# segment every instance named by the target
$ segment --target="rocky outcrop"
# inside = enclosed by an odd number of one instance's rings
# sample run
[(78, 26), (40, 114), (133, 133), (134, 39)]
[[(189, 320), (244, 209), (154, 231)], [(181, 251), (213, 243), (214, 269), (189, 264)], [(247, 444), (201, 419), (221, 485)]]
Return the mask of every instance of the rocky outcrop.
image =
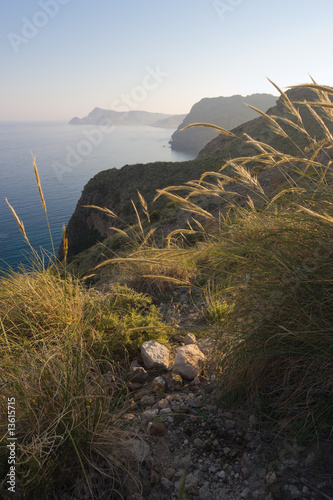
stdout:
[(181, 131), (182, 128), (192, 123), (201, 122), (209, 123), (217, 125), (229, 130), (258, 116), (255, 111), (245, 105), (246, 103), (265, 111), (275, 105), (277, 97), (269, 94), (254, 94), (245, 97), (238, 95), (227, 97), (204, 98), (193, 106), (190, 112), (178, 128), (173, 134), (170, 142), (172, 149), (196, 154), (210, 141), (217, 136), (217, 132), (210, 128), (198, 127)]
[[(156, 189), (163, 188), (175, 183), (182, 184), (201, 175), (202, 170), (201, 165), (191, 161), (187, 162), (172, 163), (158, 162), (146, 164), (127, 165), (120, 169), (113, 168), (98, 173), (87, 183), (67, 226), (66, 232), (68, 239), (68, 257), (72, 257), (109, 237), (115, 232), (110, 227), (124, 227), (124, 221), (128, 224), (136, 223), (136, 217), (131, 200), (140, 208), (137, 190), (141, 193), (148, 204), (153, 220), (154, 216), (158, 217), (159, 210), (166, 205), (166, 201), (161, 197), (152, 205), (153, 198), (156, 194)], [(120, 219), (115, 219), (96, 209), (86, 207), (91, 205), (106, 207), (117, 214)], [(59, 258), (63, 257), (62, 245), (60, 245)]]

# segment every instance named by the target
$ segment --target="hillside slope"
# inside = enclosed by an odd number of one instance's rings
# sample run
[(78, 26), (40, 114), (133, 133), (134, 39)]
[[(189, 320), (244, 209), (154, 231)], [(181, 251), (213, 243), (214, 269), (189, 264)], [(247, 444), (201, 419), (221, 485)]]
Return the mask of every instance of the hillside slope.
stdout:
[(228, 97), (204, 98), (193, 106), (190, 112), (172, 136), (170, 143), (173, 150), (184, 151), (197, 154), (205, 145), (217, 135), (215, 130), (201, 127), (180, 131), (184, 127), (192, 123), (200, 122), (211, 123), (230, 130), (241, 124), (250, 120), (257, 116), (256, 112), (244, 104), (249, 104), (256, 107), (265, 112), (268, 109), (275, 105), (277, 97), (269, 94), (255, 94), (244, 97), (239, 95)]

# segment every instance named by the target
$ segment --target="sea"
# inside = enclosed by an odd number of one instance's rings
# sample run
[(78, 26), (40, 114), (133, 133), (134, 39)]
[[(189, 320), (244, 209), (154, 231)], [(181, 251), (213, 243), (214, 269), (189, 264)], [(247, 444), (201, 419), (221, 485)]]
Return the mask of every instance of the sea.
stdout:
[(35, 177), (32, 159), (35, 157), (47, 210), (55, 251), (57, 253), (62, 237), (62, 226), (67, 224), (75, 208), (84, 187), (88, 180), (100, 171), (115, 167), (120, 168), (127, 164), (145, 163), (158, 161), (175, 162), (193, 159), (193, 155), (175, 151), (170, 148), (169, 141), (174, 130), (145, 126), (128, 126), (102, 127), (91, 125), (70, 125), (64, 122), (0, 122), (0, 264), (0, 272), (6, 272), (10, 268), (17, 270), (23, 265), (30, 266), (29, 248), (6, 202), (6, 198), (24, 225), (27, 236), (34, 249), (47, 260), (52, 252), (52, 246), (48, 228)]

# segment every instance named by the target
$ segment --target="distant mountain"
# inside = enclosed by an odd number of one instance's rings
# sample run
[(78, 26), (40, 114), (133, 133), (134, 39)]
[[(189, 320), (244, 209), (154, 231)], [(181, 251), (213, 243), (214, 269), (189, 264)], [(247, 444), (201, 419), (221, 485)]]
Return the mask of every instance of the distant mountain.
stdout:
[(181, 123), (182, 123), (186, 116), (186, 114), (181, 114), (183, 115), (173, 115), (167, 118), (160, 120), (156, 121), (155, 123), (151, 124), (151, 126), (164, 128), (177, 129)]
[(106, 125), (118, 125), (129, 126), (133, 125), (146, 126), (153, 126), (167, 128), (177, 128), (177, 127), (184, 117), (184, 115), (173, 115), (161, 113), (153, 113), (145, 111), (139, 111), (133, 110), (124, 112), (120, 112), (113, 110), (108, 110), (96, 107), (89, 113), (87, 117), (81, 118), (75, 117), (70, 120), (69, 124), (74, 125), (84, 125), (89, 124), (101, 126)]
[(257, 113), (244, 104), (250, 104), (265, 112), (270, 108), (276, 104), (278, 97), (268, 94), (255, 94), (247, 96), (236, 95), (229, 97), (204, 98), (194, 105), (190, 112), (172, 136), (170, 143), (172, 149), (196, 154), (210, 141), (217, 136), (217, 132), (210, 128), (198, 127), (192, 128), (181, 132), (180, 129), (192, 123), (201, 122), (211, 123), (222, 127), (229, 130), (256, 117)]

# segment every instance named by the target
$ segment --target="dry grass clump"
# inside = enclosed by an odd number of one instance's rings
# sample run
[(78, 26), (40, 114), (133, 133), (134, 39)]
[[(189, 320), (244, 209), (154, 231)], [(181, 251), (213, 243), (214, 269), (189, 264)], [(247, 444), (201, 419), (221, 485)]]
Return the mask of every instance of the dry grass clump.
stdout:
[[(140, 497), (141, 486), (138, 477), (138, 464), (133, 451), (133, 431), (126, 430), (123, 415), (132, 409), (125, 373), (128, 357), (137, 352), (144, 340), (155, 339), (167, 344), (168, 328), (164, 324), (150, 298), (127, 287), (116, 284), (104, 293), (86, 289), (80, 281), (69, 274), (65, 262), (63, 266), (53, 257), (46, 268), (43, 258), (31, 246), (23, 224), (9, 205), (25, 239), (31, 250), (33, 259), (29, 268), (23, 266), (19, 272), (9, 271), (0, 277), (0, 455), (1, 489), (5, 499), (8, 475), (8, 401), (15, 400), (16, 498), (53, 498), (61, 500), (68, 498), (128, 498), (132, 493)], [(34, 160), (35, 173), (40, 196), (47, 217), (46, 207), (36, 165)], [(66, 256), (66, 236), (64, 231), (63, 245)]]
[[(168, 330), (160, 319), (150, 299), (124, 286), (116, 286), (106, 294), (85, 290), (77, 280), (68, 276), (60, 278), (53, 268), (37, 272), (11, 273), (2, 278), (0, 292), (0, 336), (1, 438), (0, 460), (1, 478), (6, 476), (8, 467), (7, 430), (7, 398), (15, 397), (16, 413), (17, 459), (16, 468), (20, 492), (31, 498), (38, 493), (39, 498), (46, 498), (48, 494), (55, 494), (55, 498), (65, 498), (65, 493), (77, 498), (76, 488), (85, 489), (92, 498), (98, 497), (97, 484), (100, 491), (107, 491), (116, 498), (126, 498), (129, 487), (139, 490), (139, 483), (135, 481), (136, 465), (131, 452), (132, 435), (122, 427), (121, 417), (129, 410), (131, 405), (124, 374), (124, 356), (137, 352), (143, 341), (153, 338), (166, 343)], [(62, 477), (63, 493), (58, 492), (58, 477)]]

